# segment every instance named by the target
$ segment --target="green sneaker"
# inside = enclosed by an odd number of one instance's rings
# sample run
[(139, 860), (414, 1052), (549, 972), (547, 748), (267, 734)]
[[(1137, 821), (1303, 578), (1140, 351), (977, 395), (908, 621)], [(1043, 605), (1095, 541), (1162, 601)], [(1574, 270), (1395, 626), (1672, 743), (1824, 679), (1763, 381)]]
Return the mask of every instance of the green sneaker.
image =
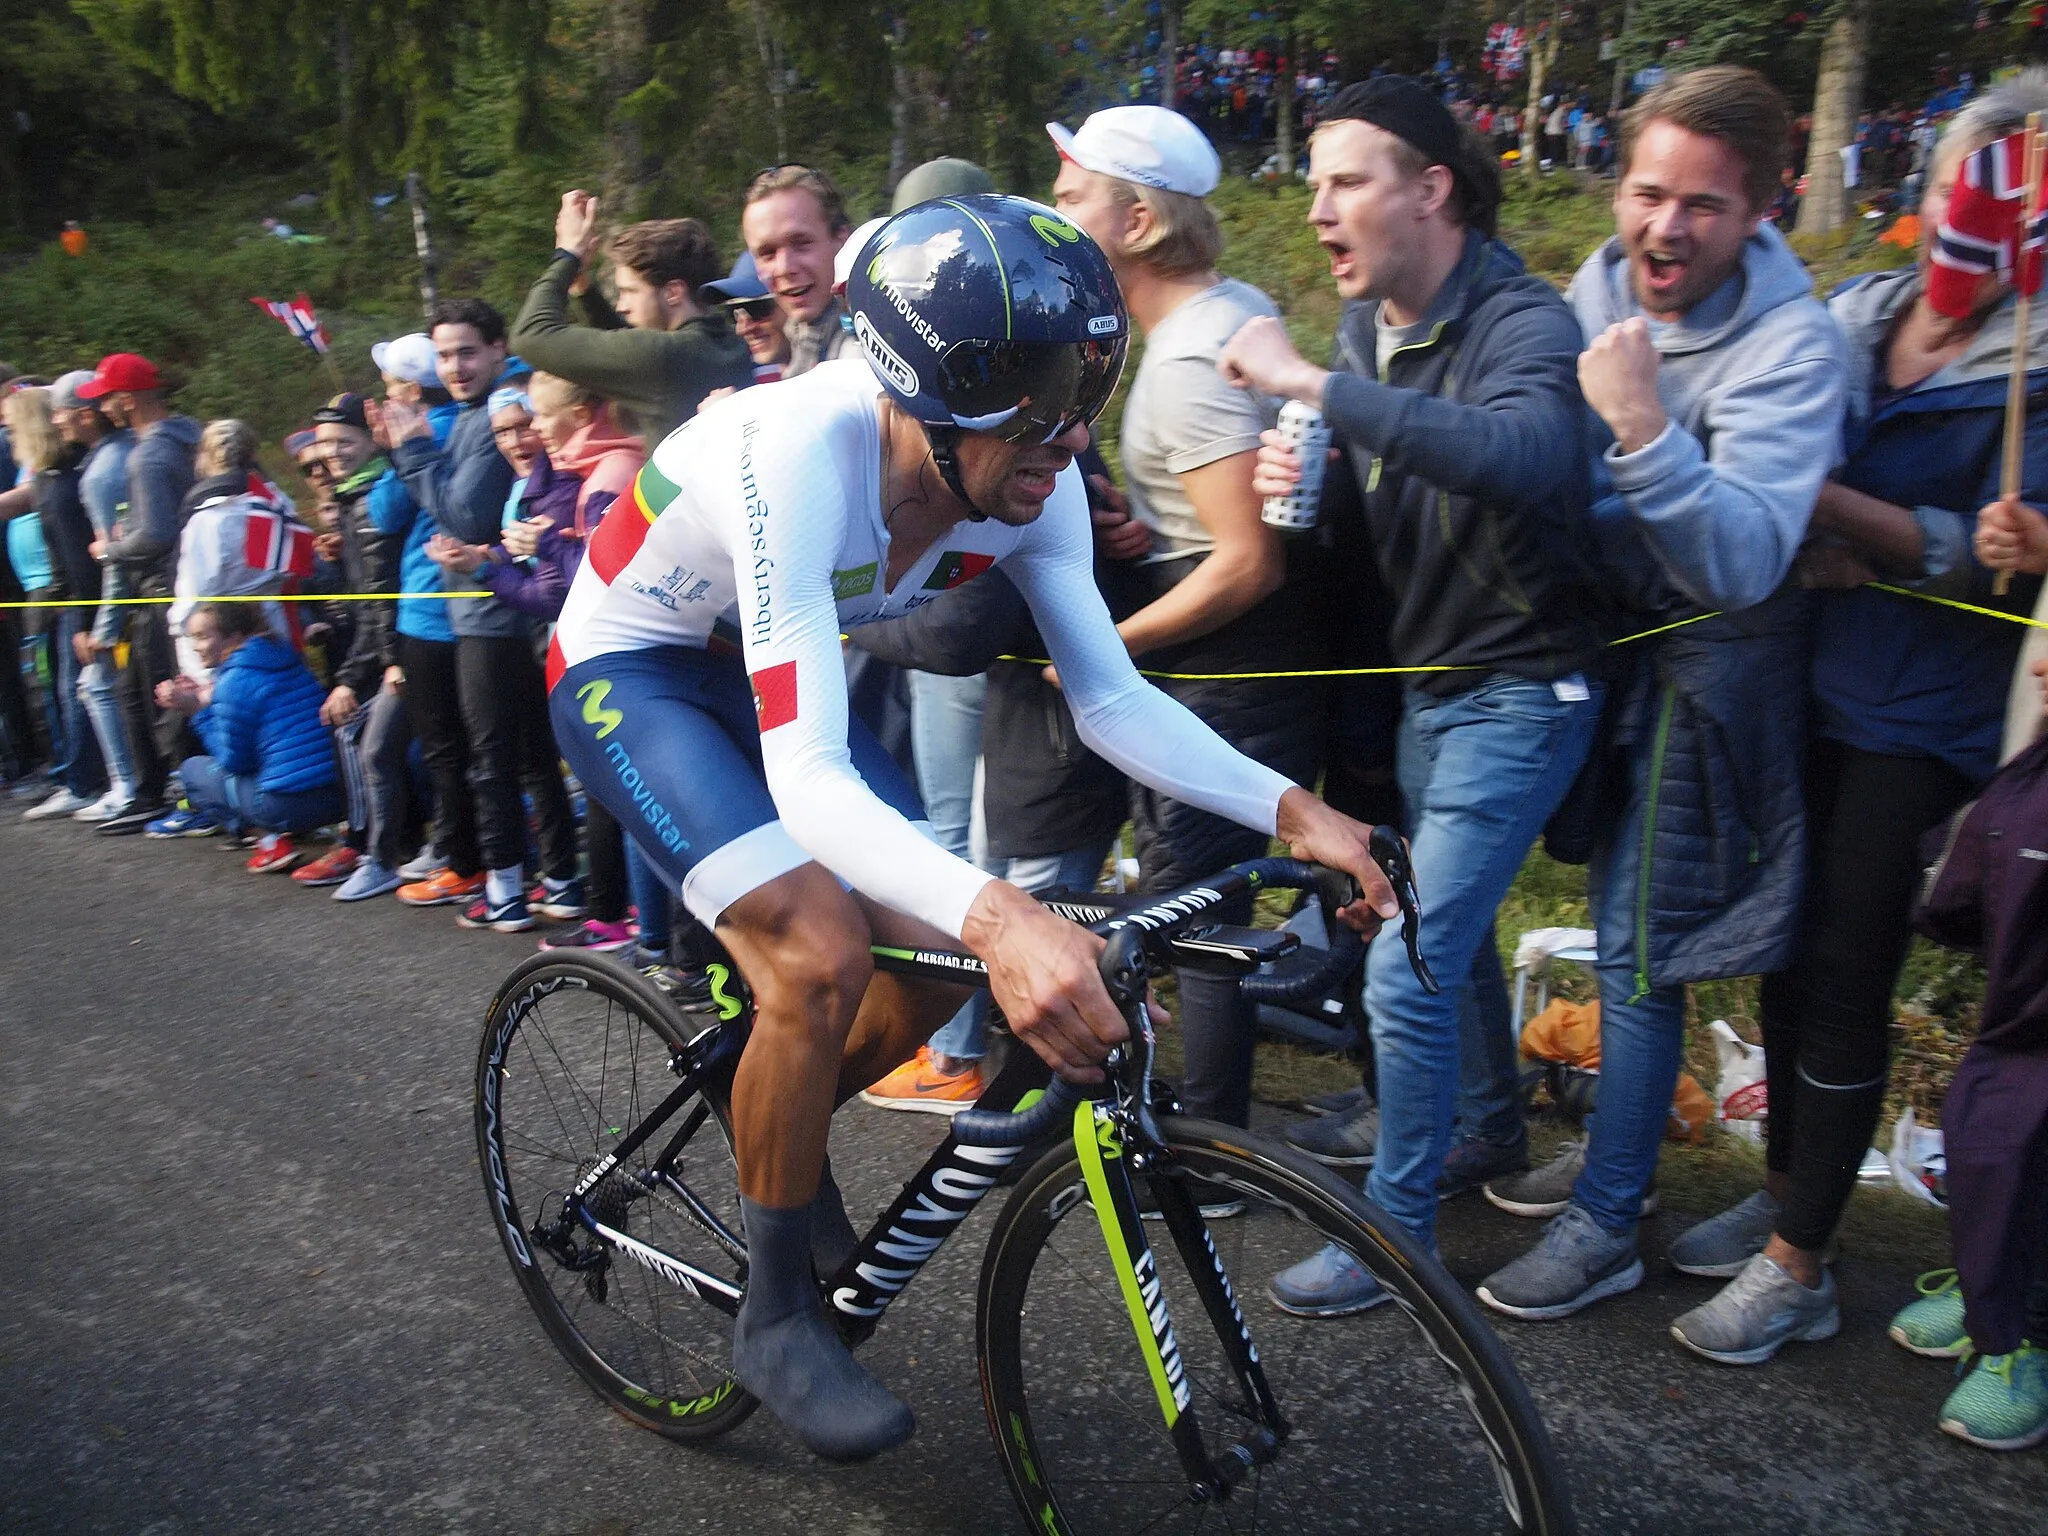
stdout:
[(1974, 1351), (1964, 1326), (1964, 1303), (1955, 1268), (1924, 1272), (1915, 1282), (1920, 1297), (1900, 1310), (1888, 1326), (1889, 1337), (1905, 1349), (1920, 1355), (1941, 1358), (1966, 1358)]
[(1943, 1431), (1978, 1446), (1995, 1450), (2021, 1450), (2048, 1440), (2048, 1351), (2024, 1341), (2017, 1350), (2007, 1355), (1984, 1356), (1955, 1389), (1940, 1410), (1939, 1427)]

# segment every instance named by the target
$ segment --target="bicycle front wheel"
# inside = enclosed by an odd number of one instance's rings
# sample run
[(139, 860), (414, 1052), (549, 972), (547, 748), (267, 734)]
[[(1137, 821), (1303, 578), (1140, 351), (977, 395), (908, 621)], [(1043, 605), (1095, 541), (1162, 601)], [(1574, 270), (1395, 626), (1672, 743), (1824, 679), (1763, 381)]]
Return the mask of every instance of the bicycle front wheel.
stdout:
[[(985, 1398), (998, 1451), (1031, 1529), (1076, 1536), (1135, 1531), (1407, 1532), (1512, 1530), (1555, 1536), (1575, 1529), (1561, 1471), (1533, 1402), (1476, 1306), (1450, 1276), (1354, 1189), (1288, 1148), (1222, 1125), (1168, 1116), (1161, 1123), (1173, 1153), (1172, 1172), (1131, 1176), (1142, 1199), (1148, 1181), (1163, 1204), (1176, 1182), (1207, 1209), (1242, 1200), (1244, 1214), (1190, 1223), (1190, 1240), (1178, 1240), (1161, 1221), (1143, 1222), (1152, 1256), (1134, 1255), (1136, 1274), (1119, 1275), (1074, 1149), (1052, 1152), (1025, 1176), (990, 1235), (978, 1299), (978, 1339)], [(1350, 1316), (1307, 1318), (1282, 1312), (1266, 1293), (1270, 1279), (1332, 1243), (1377, 1277), (1392, 1301)], [(1167, 1425), (1167, 1401), (1179, 1395), (1221, 1477), (1197, 1488)], [(1167, 1349), (1165, 1376), (1134, 1337), (1135, 1307)]]
[(738, 1284), (743, 1252), (735, 1167), (724, 1106), (715, 1092), (691, 1094), (634, 1153), (587, 1192), (580, 1205), (619, 1238), (604, 1238), (569, 1209), (574, 1188), (680, 1085), (674, 1065), (685, 1044), (682, 1021), (652, 982), (610, 959), (556, 951), (536, 955), (509, 976), (490, 1008), (477, 1068), (476, 1121), (479, 1157), (492, 1217), (519, 1284), (550, 1338), (589, 1386), (626, 1418), (675, 1440), (702, 1440), (734, 1429), (757, 1405), (730, 1374), (732, 1313), (712, 1303), (684, 1265)]

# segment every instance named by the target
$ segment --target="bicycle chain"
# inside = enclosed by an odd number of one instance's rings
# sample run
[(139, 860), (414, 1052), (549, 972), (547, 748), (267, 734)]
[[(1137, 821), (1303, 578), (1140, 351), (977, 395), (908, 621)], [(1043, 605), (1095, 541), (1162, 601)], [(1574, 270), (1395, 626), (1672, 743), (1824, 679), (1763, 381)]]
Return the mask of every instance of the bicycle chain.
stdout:
[[(731, 1378), (730, 1361), (721, 1362), (705, 1356), (699, 1351), (671, 1337), (652, 1324), (641, 1320), (608, 1299), (598, 1303), (623, 1321), (654, 1336), (657, 1340), (710, 1371), (717, 1382)], [(692, 1211), (659, 1188), (640, 1184), (632, 1180), (636, 1193), (629, 1198), (628, 1204), (641, 1199), (651, 1199), (664, 1210), (711, 1235), (704, 1222)]]

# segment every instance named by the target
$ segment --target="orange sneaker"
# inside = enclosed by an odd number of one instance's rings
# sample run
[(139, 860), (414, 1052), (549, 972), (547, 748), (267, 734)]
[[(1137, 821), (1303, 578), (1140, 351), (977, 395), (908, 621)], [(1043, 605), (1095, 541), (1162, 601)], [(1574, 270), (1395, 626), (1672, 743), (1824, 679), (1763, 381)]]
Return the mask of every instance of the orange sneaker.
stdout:
[(423, 907), (467, 902), (485, 891), (486, 878), (482, 870), (470, 877), (461, 877), (445, 867), (426, 880), (402, 886), (396, 892), (397, 899), (404, 904)]
[(859, 1094), (862, 1100), (877, 1107), (950, 1116), (972, 1107), (987, 1085), (979, 1060), (971, 1063), (965, 1071), (949, 1075), (937, 1071), (929, 1045), (920, 1047), (916, 1056)]

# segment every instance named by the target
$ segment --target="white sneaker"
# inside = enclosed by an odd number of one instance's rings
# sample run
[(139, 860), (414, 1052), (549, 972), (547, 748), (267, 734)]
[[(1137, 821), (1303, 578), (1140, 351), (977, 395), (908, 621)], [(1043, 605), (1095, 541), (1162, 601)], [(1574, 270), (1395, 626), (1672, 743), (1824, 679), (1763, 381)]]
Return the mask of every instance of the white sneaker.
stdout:
[(115, 784), (99, 799), (71, 813), (74, 820), (84, 823), (97, 824), (112, 820), (132, 804), (136, 794), (132, 786)]
[(50, 796), (22, 814), (22, 821), (37, 821), (71, 814), (97, 803), (66, 788), (59, 788)]
[(410, 882), (425, 881), (447, 867), (447, 861), (432, 844), (422, 848), (416, 857), (402, 866), (397, 872), (401, 879)]

